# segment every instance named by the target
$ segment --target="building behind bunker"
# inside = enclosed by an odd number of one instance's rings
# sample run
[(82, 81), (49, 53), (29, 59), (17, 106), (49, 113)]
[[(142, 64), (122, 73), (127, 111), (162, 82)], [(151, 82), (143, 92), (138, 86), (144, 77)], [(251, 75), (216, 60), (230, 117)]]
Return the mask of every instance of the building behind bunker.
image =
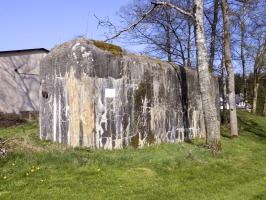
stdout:
[[(40, 97), (40, 135), (42, 139), (52, 140), (72, 146), (83, 146), (95, 148), (114, 149), (129, 146), (139, 147), (153, 143), (158, 144), (164, 142), (178, 142), (197, 137), (205, 137), (205, 125), (203, 117), (202, 104), (199, 88), (197, 72), (193, 70), (180, 67), (154, 59), (143, 56), (137, 56), (123, 52), (119, 47), (96, 41), (79, 38), (63, 44), (53, 49), (44, 59), (41, 64), (40, 77), (41, 82)], [(215, 89), (218, 83), (214, 78), (212, 82)]]

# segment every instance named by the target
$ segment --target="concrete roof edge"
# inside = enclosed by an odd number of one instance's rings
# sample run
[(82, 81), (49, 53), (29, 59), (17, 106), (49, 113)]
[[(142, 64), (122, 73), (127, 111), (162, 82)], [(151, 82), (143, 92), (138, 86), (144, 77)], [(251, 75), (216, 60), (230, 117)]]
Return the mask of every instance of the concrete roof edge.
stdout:
[(31, 49), (27, 49), (13, 50), (4, 51), (0, 51), (0, 54), (15, 53), (21, 53), (33, 51), (42, 51), (47, 53), (51, 52), (50, 51), (44, 48), (35, 48)]

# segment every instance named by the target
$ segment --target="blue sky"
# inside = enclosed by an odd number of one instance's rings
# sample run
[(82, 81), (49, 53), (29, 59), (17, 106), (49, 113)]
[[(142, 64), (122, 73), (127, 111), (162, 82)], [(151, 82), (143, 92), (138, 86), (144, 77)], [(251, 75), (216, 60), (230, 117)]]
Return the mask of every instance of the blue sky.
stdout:
[(64, 42), (80, 35), (85, 35), (89, 38), (100, 39), (105, 39), (101, 29), (97, 29), (97, 21), (93, 15), (103, 18), (108, 16), (111, 21), (119, 24), (119, 18), (116, 14), (123, 5), (127, 5), (132, 0), (2, 0), (0, 8), (1, 29), (0, 46), (0, 51), (9, 50), (35, 48), (41, 48), (41, 47), (49, 49), (56, 45)]
[[(45, 48), (50, 49), (56, 45), (57, 45), (81, 35), (85, 35), (86, 37), (100, 40), (105, 38), (103, 33), (103, 29), (97, 29), (97, 19), (93, 16), (95, 15), (101, 18), (107, 17), (115, 24), (119, 24), (120, 20), (117, 13), (121, 7), (126, 5), (133, 0), (2, 0), (0, 8), (0, 22), (1, 26), (0, 39), (0, 51), (35, 48)], [(143, 50), (144, 46), (133, 46), (125, 42), (120, 44), (118, 40), (113, 43), (115, 43), (130, 51), (135, 52)]]

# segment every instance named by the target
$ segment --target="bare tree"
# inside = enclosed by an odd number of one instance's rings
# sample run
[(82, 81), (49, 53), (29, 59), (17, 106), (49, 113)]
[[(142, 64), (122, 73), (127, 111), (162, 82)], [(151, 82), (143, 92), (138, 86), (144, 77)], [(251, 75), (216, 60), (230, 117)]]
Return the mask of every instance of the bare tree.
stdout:
[(208, 144), (216, 148), (220, 148), (220, 123), (217, 117), (217, 112), (215, 104), (215, 100), (213, 96), (211, 91), (210, 80), (210, 76), (207, 56), (207, 52), (206, 41), (205, 37), (203, 19), (204, 19), (203, 0), (194, 0), (194, 18), (196, 40), (197, 58), (197, 63), (199, 78), (200, 89), (202, 97), (203, 103), (204, 118), (205, 118), (207, 134), (207, 144)]
[(166, 26), (165, 30), (166, 34), (166, 46), (165, 44), (166, 48), (167, 56), (167, 61), (170, 62), (172, 61), (171, 46), (171, 22), (170, 13), (168, 9), (166, 8), (162, 9), (164, 10), (166, 21)]
[(241, 52), (242, 70), (242, 77), (244, 82), (243, 87), (244, 98), (245, 106), (246, 108), (247, 91), (247, 85), (246, 68), (245, 51), (245, 41), (246, 27), (246, 23), (247, 7), (246, 9), (247, 4), (247, 0), (243, 0), (242, 5), (242, 12), (241, 29)]
[(221, 75), (222, 89), (221, 94), (222, 92), (222, 97), (223, 113), (223, 118), (224, 124), (227, 124), (227, 77), (225, 63), (224, 57), (222, 54), (221, 69)]
[[(248, 56), (251, 60), (253, 64), (253, 98), (252, 102), (253, 106), (253, 113), (257, 113), (258, 110), (257, 105), (259, 100), (264, 102), (265, 96), (259, 94), (259, 90), (260, 86), (266, 79), (266, 11), (265, 13), (266, 5), (266, 0), (259, 0), (249, 4), (248, 17), (248, 21), (246, 43), (247, 50)], [(260, 96), (260, 98), (257, 97)]]
[(265, 94), (264, 103), (263, 115), (266, 116), (266, 96)]
[[(169, 7), (164, 6), (159, 9), (156, 9), (148, 15), (142, 21), (138, 23), (138, 26), (128, 32), (128, 34), (125, 34), (127, 38), (126, 43), (140, 44), (144, 44), (145, 48), (144, 52), (156, 57), (167, 60), (168, 61), (177, 63), (183, 66), (191, 66), (191, 57), (193, 57), (191, 52), (194, 46), (190, 44), (193, 37), (191, 30), (192, 23), (191, 18), (176, 11)], [(124, 21), (127, 21), (125, 26), (129, 26), (132, 24), (144, 14), (149, 8), (153, 0), (135, 0), (134, 2), (122, 8), (120, 15)], [(175, 5), (179, 4), (180, 7), (186, 7), (188, 12), (191, 10), (191, 3), (186, 3), (185, 1), (175, 0), (171, 0), (167, 2)]]
[[(192, 27), (191, 23), (191, 19), (189, 18), (188, 17), (187, 24), (188, 28), (187, 39), (187, 61), (186, 65), (187, 67), (191, 67), (191, 27)], [(187, 10), (191, 11), (191, 1), (189, 0), (187, 0)]]
[(257, 110), (258, 90), (262, 79), (266, 79), (266, 40), (265, 43), (260, 46), (262, 47), (259, 47), (255, 57), (254, 70), (254, 74), (253, 91), (253, 113), (256, 113), (257, 111)]
[(212, 72), (213, 69), (213, 64), (215, 55), (216, 35), (216, 29), (218, 21), (218, 14), (219, 8), (219, 4), (218, 0), (214, 0), (213, 11), (213, 20), (211, 24), (211, 37), (210, 52), (209, 63), (209, 67)]
[(238, 136), (237, 117), (236, 109), (235, 92), (235, 84), (234, 73), (231, 58), (230, 37), (230, 27), (229, 10), (227, 0), (222, 0), (222, 11), (223, 15), (224, 33), (224, 58), (228, 76), (228, 96), (229, 100), (230, 118), (230, 133), (231, 137)]
[[(236, 64), (235, 66), (242, 66), (237, 70), (242, 70), (242, 78), (238, 80), (241, 81), (241, 92), (244, 96), (245, 105), (248, 105), (248, 103), (253, 104), (254, 97), (253, 93), (248, 89), (254, 86), (254, 81), (254, 70), (257, 54), (259, 52), (258, 47), (262, 47), (266, 32), (266, 23), (265, 21), (266, 15), (265, 11), (266, 7), (266, 0), (228, 0), (230, 7), (230, 19), (232, 23), (231, 32), (231, 47), (232, 58)], [(248, 73), (252, 73), (253, 81), (247, 81)], [(254, 87), (252, 91), (256, 91)]]

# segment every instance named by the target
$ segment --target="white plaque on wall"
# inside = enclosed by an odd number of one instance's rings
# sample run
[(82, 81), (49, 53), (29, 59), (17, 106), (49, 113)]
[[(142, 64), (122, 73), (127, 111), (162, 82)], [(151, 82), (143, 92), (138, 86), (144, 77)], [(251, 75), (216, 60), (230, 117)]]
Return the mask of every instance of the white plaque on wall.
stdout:
[(105, 98), (114, 98), (115, 96), (115, 89), (106, 88), (105, 91)]

